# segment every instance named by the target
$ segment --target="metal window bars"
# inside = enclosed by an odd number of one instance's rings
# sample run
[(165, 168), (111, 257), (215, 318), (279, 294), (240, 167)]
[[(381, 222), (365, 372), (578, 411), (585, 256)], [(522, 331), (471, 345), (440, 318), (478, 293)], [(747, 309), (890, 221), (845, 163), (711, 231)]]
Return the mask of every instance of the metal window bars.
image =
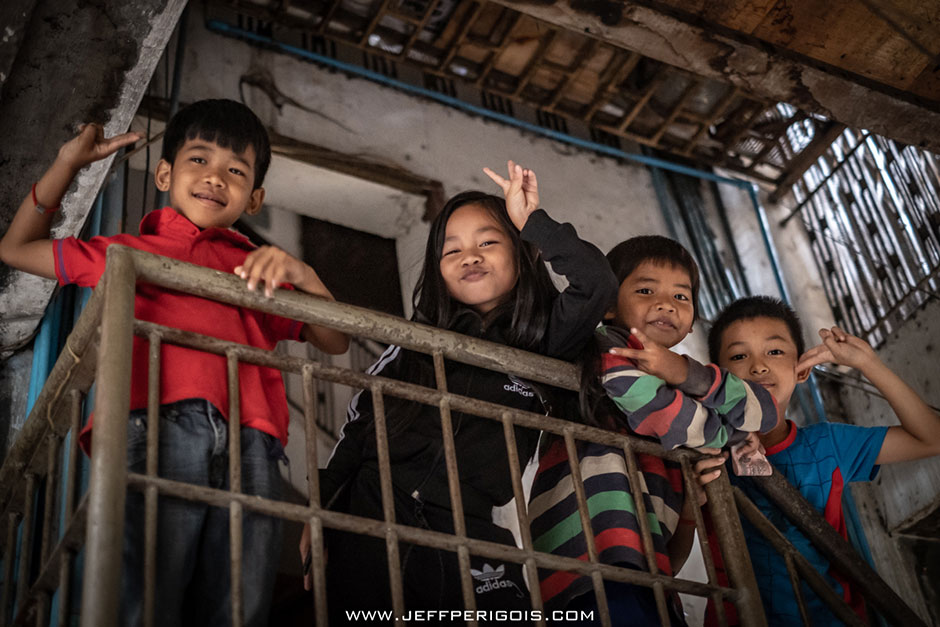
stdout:
[[(235, 276), (114, 245), (108, 251), (107, 270), (48, 379), (30, 417), (0, 468), (0, 538), (4, 538), (0, 625), (49, 625), (52, 594), (60, 595), (55, 625), (70, 624), (70, 578), (77, 552), (84, 551), (83, 590), (79, 609), (83, 625), (96, 627), (117, 624), (125, 493), (129, 486), (145, 494), (145, 625), (153, 625), (158, 495), (168, 495), (229, 509), (231, 525), (231, 570), (234, 583), (242, 570), (241, 521), (245, 509), (311, 525), (314, 596), (317, 625), (327, 625), (323, 532), (326, 526), (386, 540), (393, 610), (401, 618), (405, 612), (398, 547), (400, 541), (456, 552), (462, 566), (463, 609), (474, 610), (474, 593), (468, 565), (470, 554), (518, 563), (524, 566), (530, 583), (533, 610), (543, 611), (537, 568), (574, 572), (591, 577), (604, 626), (611, 624), (603, 583), (608, 579), (652, 588), (663, 625), (669, 625), (665, 595), (672, 591), (712, 598), (721, 624), (727, 624), (722, 605), (733, 602), (743, 625), (766, 625), (730, 484), (724, 476), (706, 487), (713, 522), (730, 585), (721, 585), (709, 550), (704, 550), (708, 584), (662, 575), (652, 557), (652, 540), (643, 505), (636, 455), (645, 453), (681, 462), (686, 489), (698, 489), (691, 472), (696, 453), (688, 450), (665, 452), (654, 443), (449, 393), (443, 369), (445, 358), (516, 375), (550, 385), (576, 390), (578, 377), (573, 365), (354, 307), (291, 292), (268, 299), (246, 290)], [(587, 561), (539, 552), (533, 548), (513, 427), (539, 429), (563, 437), (570, 454), (579, 439), (623, 448), (637, 506), (649, 572), (617, 567), (599, 562), (576, 454), (570, 456), (577, 501), (589, 551)], [(216, 339), (133, 319), (135, 283), (139, 281), (329, 327), (433, 355), (437, 390)], [(231, 400), (229, 491), (171, 481), (157, 476), (157, 426), (160, 344), (170, 342), (227, 357)], [(240, 492), (239, 399), (237, 368), (241, 361), (301, 375), (310, 505), (304, 506), (247, 495)], [(377, 521), (320, 508), (317, 449), (317, 387), (322, 381), (368, 389), (373, 396), (384, 518)], [(388, 395), (439, 407), (455, 532), (451, 535), (395, 523), (383, 399)], [(464, 524), (450, 411), (469, 413), (503, 424), (521, 535), (522, 548), (468, 538)], [(126, 473), (126, 440), (132, 340), (134, 333), (150, 339), (147, 474)], [(76, 506), (77, 439), (84, 399), (92, 383), (96, 382), (96, 422), (89, 489)], [(242, 625), (240, 585), (232, 585), (233, 625)], [(61, 444), (70, 435), (64, 486), (59, 480)], [(694, 521), (705, 546), (709, 542), (701, 509), (694, 508)], [(793, 576), (813, 577), (797, 559), (788, 559)], [(39, 495), (45, 494), (42, 522), (35, 521)], [(40, 529), (39, 551), (31, 534)]]
[(797, 204), (783, 223), (799, 215), (803, 221), (836, 323), (873, 344), (879, 345), (928, 299), (940, 297), (940, 175), (936, 155), (870, 133), (846, 129), (792, 188)]

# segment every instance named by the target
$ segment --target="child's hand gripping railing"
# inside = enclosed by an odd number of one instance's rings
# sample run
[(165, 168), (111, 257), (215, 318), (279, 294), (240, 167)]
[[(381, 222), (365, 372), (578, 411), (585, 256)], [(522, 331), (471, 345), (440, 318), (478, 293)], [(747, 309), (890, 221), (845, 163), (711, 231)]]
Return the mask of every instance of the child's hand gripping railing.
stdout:
[[(663, 624), (667, 625), (665, 591), (674, 591), (734, 602), (745, 626), (766, 624), (727, 479), (708, 486), (732, 587), (718, 586), (714, 565), (708, 564), (709, 584), (677, 579), (661, 574), (651, 559), (648, 573), (599, 563), (596, 548), (586, 561), (538, 552), (533, 548), (514, 438), (514, 426), (547, 431), (563, 438), (570, 450), (577, 438), (623, 448), (633, 485), (639, 485), (635, 453), (662, 456), (683, 463), (686, 485), (692, 487), (688, 451), (664, 453), (658, 445), (579, 424), (448, 393), (443, 368), (445, 358), (568, 389), (577, 389), (578, 377), (573, 365), (385, 315), (292, 292), (279, 292), (272, 300), (247, 290), (236, 276), (113, 245), (108, 251), (108, 270), (51, 374), (31, 416), (0, 470), (0, 500), (4, 504), (4, 576), (0, 624), (48, 624), (51, 596), (58, 591), (60, 624), (68, 624), (71, 557), (84, 546), (82, 625), (116, 625), (120, 590), (124, 504), (127, 485), (145, 494), (145, 626), (154, 624), (157, 494), (199, 501), (229, 510), (231, 526), (231, 569), (234, 582), (243, 568), (240, 537), (244, 509), (312, 525), (314, 595), (318, 625), (327, 625), (323, 527), (342, 529), (386, 540), (394, 611), (401, 617), (405, 609), (397, 543), (401, 541), (455, 552), (463, 568), (461, 584), (465, 609), (476, 607), (467, 563), (470, 554), (522, 564), (527, 571), (537, 624), (546, 623), (538, 587), (538, 567), (591, 576), (604, 624), (610, 623), (604, 596), (603, 580), (631, 583), (653, 588)], [(324, 326), (432, 355), (438, 390), (310, 361), (134, 320), (134, 290), (138, 281)], [(156, 476), (160, 344), (174, 343), (227, 357), (229, 367), (231, 492), (172, 481)], [(239, 400), (237, 369), (240, 362), (271, 367), (303, 377), (310, 506), (297, 505), (240, 493)], [(370, 390), (374, 403), (385, 520), (373, 520), (320, 508), (316, 447), (316, 387), (318, 380)], [(440, 408), (455, 535), (429, 531), (396, 523), (389, 498), (392, 488), (383, 405), (386, 394)], [(454, 437), (448, 416), (454, 411), (502, 422), (522, 537), (522, 548), (466, 537)], [(126, 439), (133, 334), (150, 339), (147, 474), (126, 473)], [(82, 398), (96, 379), (95, 429), (89, 490), (75, 509), (74, 468)], [(72, 434), (63, 522), (57, 527), (59, 444), (66, 433)], [(38, 486), (45, 481), (46, 508), (41, 525), (32, 519)], [(233, 625), (242, 625), (240, 585), (232, 591)], [(34, 529), (40, 529), (39, 565), (31, 564)], [(577, 502), (582, 520), (590, 520), (582, 488)], [(649, 525), (641, 523), (643, 546), (652, 547)], [(694, 512), (700, 535), (704, 529), (701, 511)], [(590, 547), (595, 542), (588, 523), (584, 531)], [(17, 573), (12, 572), (18, 547), (22, 547)], [(95, 350), (100, 319), (100, 350)]]

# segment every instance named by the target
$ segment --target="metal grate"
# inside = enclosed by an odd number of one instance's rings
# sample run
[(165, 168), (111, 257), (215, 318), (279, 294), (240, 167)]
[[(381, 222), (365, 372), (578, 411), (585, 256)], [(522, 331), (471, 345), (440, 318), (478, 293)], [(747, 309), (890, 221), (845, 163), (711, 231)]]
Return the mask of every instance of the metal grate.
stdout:
[(876, 345), (881, 343), (922, 305), (940, 292), (940, 174), (936, 155), (871, 134), (847, 129), (792, 188), (798, 204), (784, 222), (799, 214), (806, 229), (827, 296), (837, 324)]

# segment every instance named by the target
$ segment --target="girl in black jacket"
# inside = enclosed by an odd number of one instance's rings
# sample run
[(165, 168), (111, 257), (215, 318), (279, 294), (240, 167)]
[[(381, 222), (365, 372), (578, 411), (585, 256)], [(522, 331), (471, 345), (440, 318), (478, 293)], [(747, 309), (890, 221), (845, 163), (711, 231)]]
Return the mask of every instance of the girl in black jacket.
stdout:
[[(617, 284), (601, 252), (579, 239), (572, 225), (555, 223), (539, 206), (535, 173), (509, 161), (509, 181), (486, 168), (485, 172), (503, 189), (505, 200), (480, 192), (464, 192), (450, 199), (431, 225), (423, 269), (414, 293), (414, 320), (453, 331), (566, 360), (574, 359), (617, 294)], [(385, 396), (396, 523), (454, 533), (438, 408)], [(501, 422), (455, 412), (452, 417), (460, 487), (468, 536), (513, 545), (513, 534), (492, 522), (492, 510), (513, 500), (508, 457)], [(358, 393), (351, 402), (341, 438), (321, 476), (321, 500), (328, 508), (370, 518), (383, 519), (371, 393)], [(343, 624), (350, 620), (346, 610), (392, 610), (385, 541), (375, 537), (328, 530), (326, 535), (329, 624)], [(463, 609), (457, 554), (401, 542), (399, 549), (407, 611)], [(448, 360), (445, 365), (448, 392), (538, 413), (547, 412), (542, 392), (516, 377)], [(478, 610), (524, 610), (532, 608), (520, 565), (470, 555)], [(431, 357), (392, 345), (367, 372), (435, 388)], [(539, 432), (516, 428), (516, 439), (522, 464), (534, 454)], [(563, 293), (554, 288), (543, 261), (569, 282)]]

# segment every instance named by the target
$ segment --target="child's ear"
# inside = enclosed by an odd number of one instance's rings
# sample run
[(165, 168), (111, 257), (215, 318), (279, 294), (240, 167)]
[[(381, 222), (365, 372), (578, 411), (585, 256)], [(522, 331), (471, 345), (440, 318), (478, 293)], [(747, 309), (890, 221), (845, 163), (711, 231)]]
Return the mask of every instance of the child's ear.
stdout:
[(154, 173), (154, 178), (156, 186), (162, 193), (170, 190), (172, 165), (166, 160), (161, 158), (157, 164)]
[(803, 370), (796, 370), (796, 379), (797, 383), (804, 383), (809, 377), (812, 371), (812, 368), (807, 368)]
[(614, 320), (616, 316), (616, 306), (612, 306), (611, 308), (606, 311), (603, 317), (603, 321), (610, 322)]
[(265, 195), (265, 191), (264, 188), (257, 188), (251, 192), (248, 204), (245, 211), (246, 215), (256, 215), (261, 209)]

